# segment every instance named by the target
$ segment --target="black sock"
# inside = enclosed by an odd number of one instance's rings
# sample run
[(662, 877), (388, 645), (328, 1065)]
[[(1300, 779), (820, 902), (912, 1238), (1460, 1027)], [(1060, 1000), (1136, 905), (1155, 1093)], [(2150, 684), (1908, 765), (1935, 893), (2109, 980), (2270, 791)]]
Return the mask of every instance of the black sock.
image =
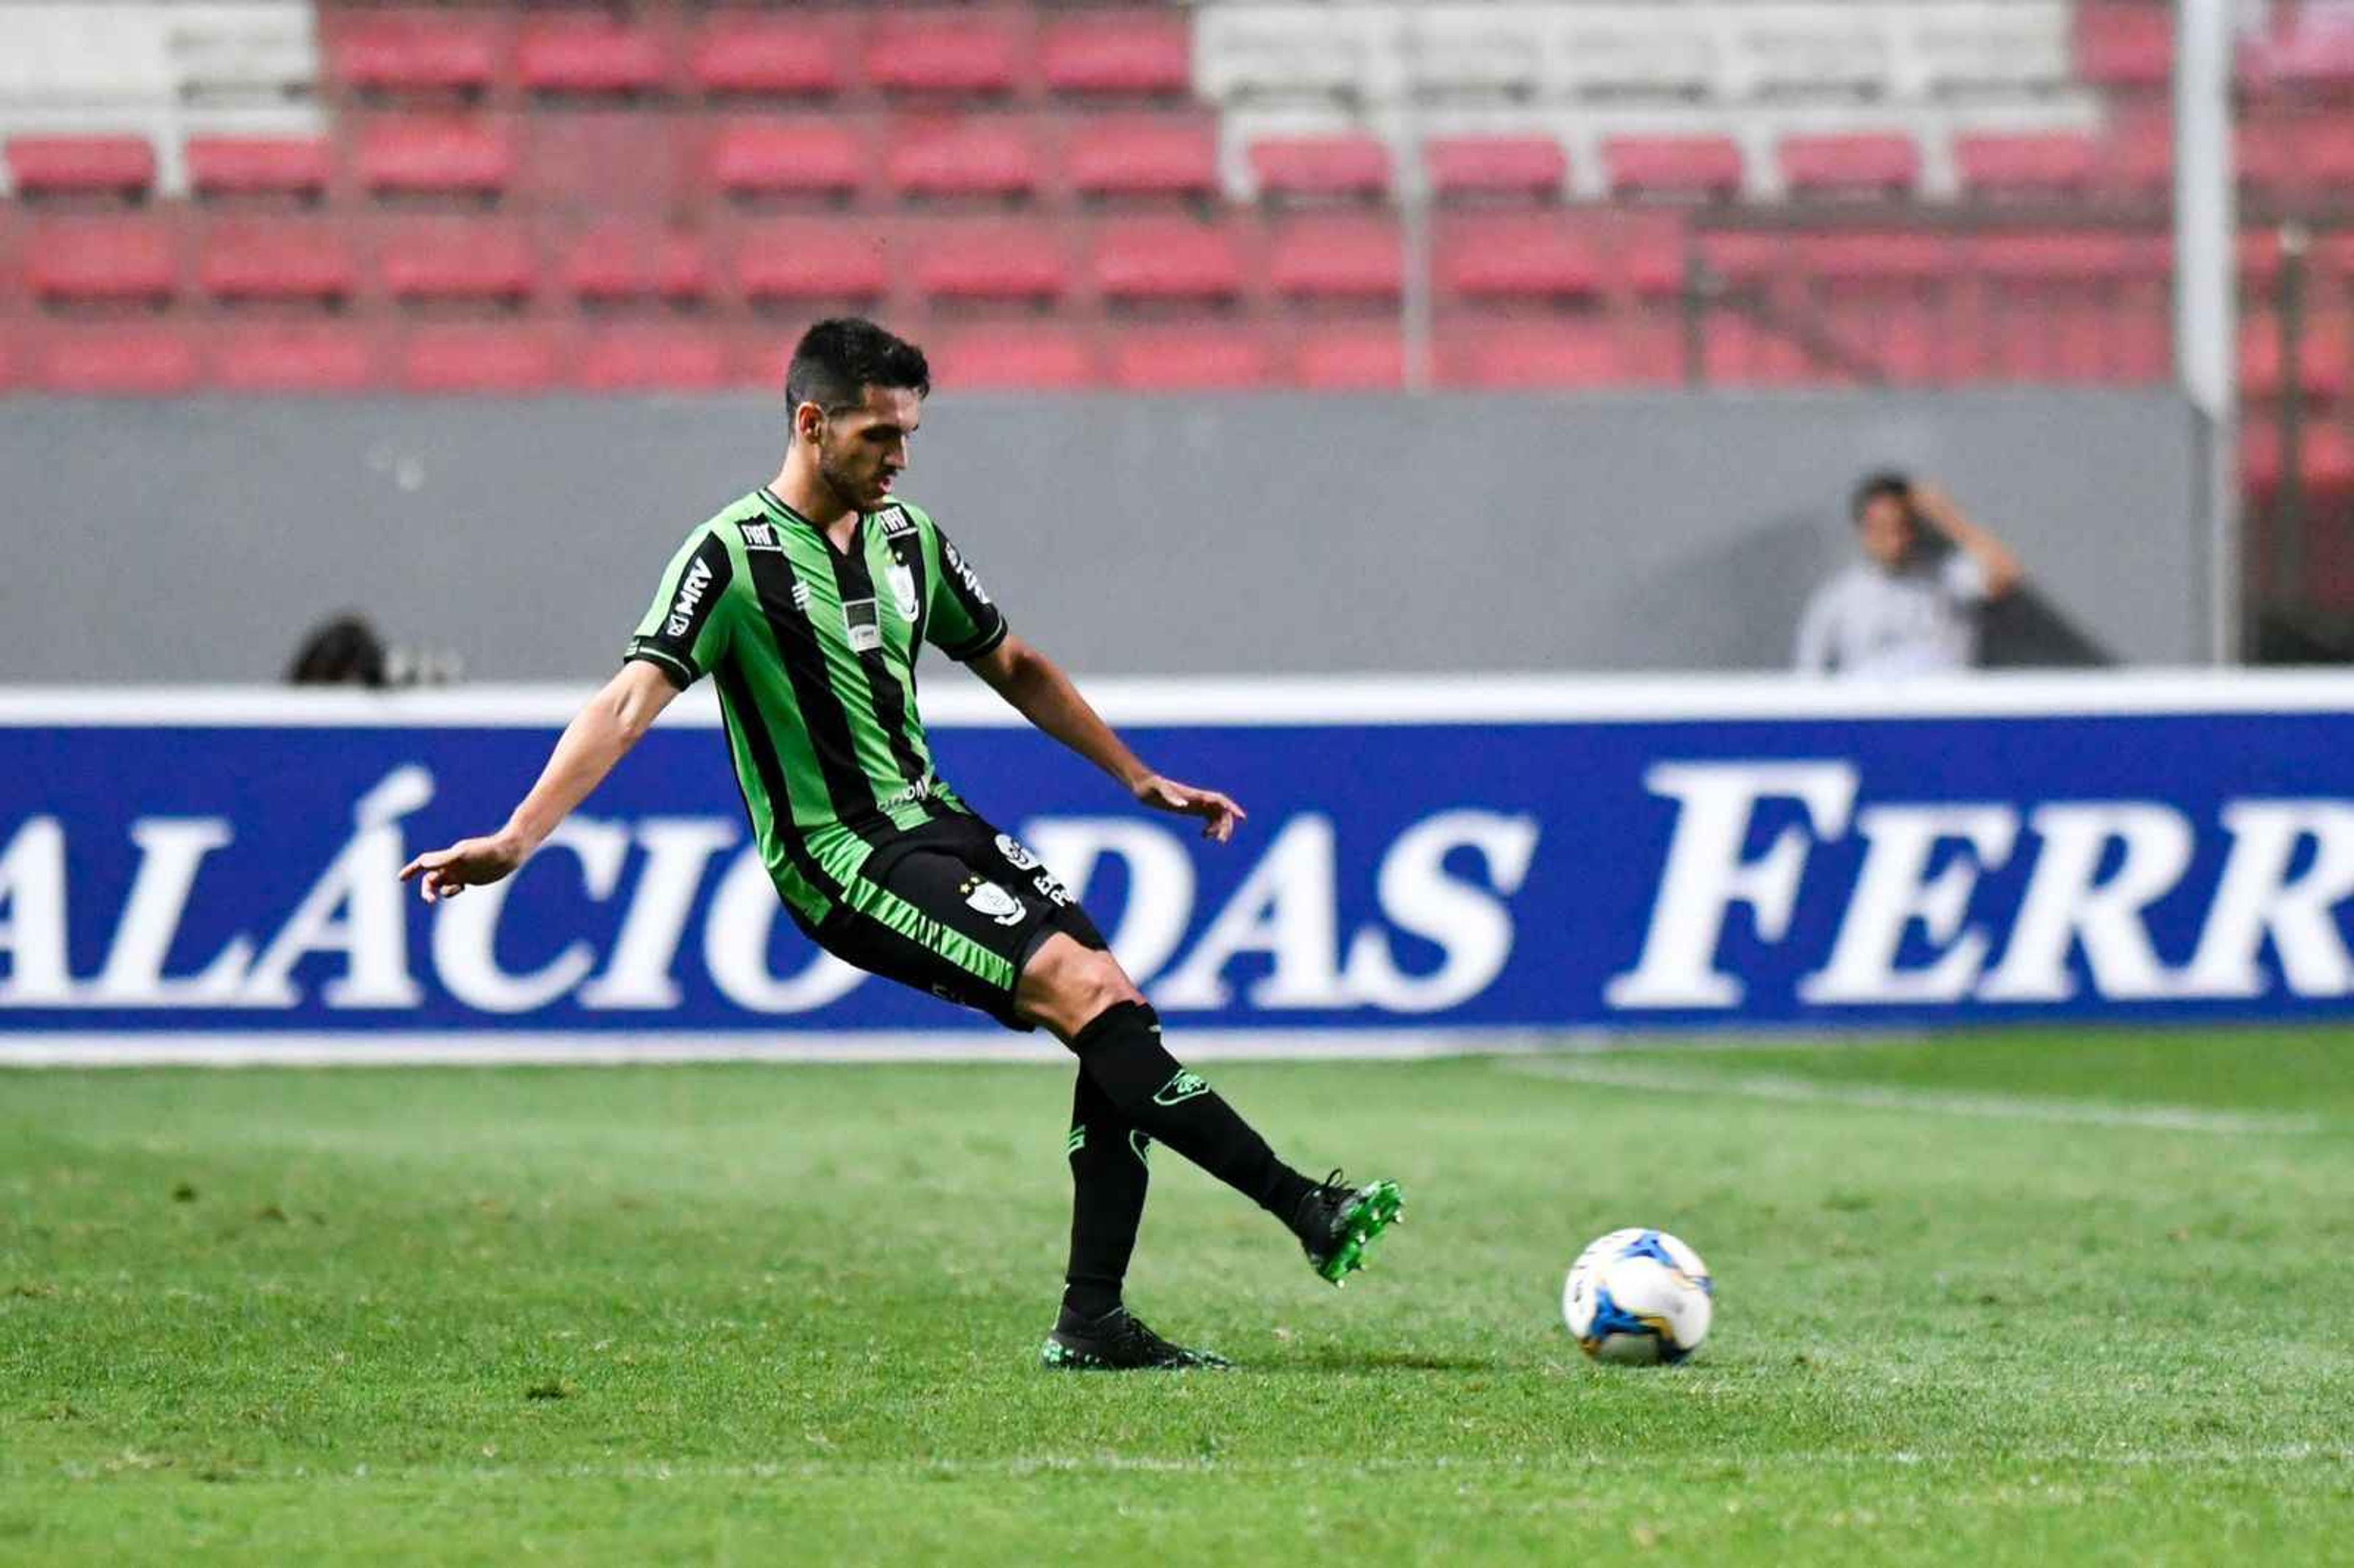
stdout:
[(1122, 1283), (1130, 1259), (1147, 1193), (1146, 1135), (1132, 1127), (1097, 1083), (1084, 1070), (1076, 1075), (1069, 1150), (1074, 1195), (1066, 1283), (1059, 1328), (1073, 1329), (1095, 1320), (1120, 1305)]
[(1300, 1200), (1314, 1184), (1276, 1158), (1267, 1145), (1198, 1075), (1187, 1071), (1162, 1047), (1157, 1013), (1142, 1002), (1121, 1002), (1098, 1014), (1070, 1043), (1084, 1070), (1131, 1124), (1248, 1197), (1291, 1226)]

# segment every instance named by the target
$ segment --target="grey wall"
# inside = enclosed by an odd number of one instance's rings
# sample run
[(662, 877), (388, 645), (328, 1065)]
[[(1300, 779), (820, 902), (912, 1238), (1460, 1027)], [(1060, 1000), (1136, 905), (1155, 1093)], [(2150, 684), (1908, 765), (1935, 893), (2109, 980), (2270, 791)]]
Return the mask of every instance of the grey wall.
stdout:
[[(938, 397), (929, 408), (905, 492), (934, 512), (967, 549), (1018, 627), (1076, 669), (1093, 673), (1727, 668), (1781, 666), (1805, 593), (1851, 549), (1843, 496), (1859, 471), (1893, 462), (1935, 477), (2020, 550), (2050, 603), (2124, 659), (2191, 662), (2202, 648), (2190, 417), (2172, 395), (2020, 391), (1946, 394), (1222, 398)], [(455, 646), (479, 680), (582, 679), (608, 668), (684, 531), (774, 471), (782, 420), (771, 399), (724, 397), (647, 401), (0, 402), (0, 592), (16, 681), (269, 680), (279, 674), (304, 627), (334, 607), (361, 607), (393, 641)]]

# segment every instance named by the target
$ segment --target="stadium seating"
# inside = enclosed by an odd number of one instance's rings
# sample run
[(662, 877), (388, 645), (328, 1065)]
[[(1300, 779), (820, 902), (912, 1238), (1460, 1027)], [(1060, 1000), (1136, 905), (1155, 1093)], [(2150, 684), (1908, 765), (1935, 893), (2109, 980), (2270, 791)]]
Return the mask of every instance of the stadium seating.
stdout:
[(229, 392), (265, 394), (354, 394), (373, 389), (381, 383), (380, 347), (370, 334), (346, 325), (274, 322), (229, 326), (217, 334), (210, 356), (209, 383)]
[(690, 57), (689, 74), (696, 88), (714, 97), (824, 97), (840, 93), (848, 84), (850, 75), (840, 29), (810, 23), (797, 16), (762, 16), (716, 10), (705, 16)]
[(1548, 136), (1458, 136), (1432, 138), (1423, 145), (1426, 174), (1434, 196), (1440, 200), (1517, 197), (1541, 201), (1559, 199), (1569, 175), (1569, 163), (1559, 143)]
[(1090, 264), (1095, 285), (1106, 299), (1116, 302), (1219, 302), (1235, 299), (1243, 290), (1243, 264), (1235, 234), (1225, 227), (1176, 218), (1149, 218), (1126, 221), (1105, 229), (1099, 237)]
[(282, 302), (337, 304), (348, 300), (358, 287), (359, 264), (351, 243), (343, 231), (313, 219), (225, 222), (213, 227), (204, 237), (199, 265), (200, 284), (207, 296), (219, 302)]
[(1121, 116), (1093, 120), (1069, 142), (1066, 158), (1066, 175), (1072, 189), (1082, 197), (1211, 197), (1219, 185), (1214, 128), (1196, 119)]
[(1040, 69), (1044, 85), (1055, 93), (1115, 95), (1141, 98), (1185, 96), (1191, 90), (1191, 39), (1182, 14), (1148, 10), (1063, 16), (1045, 20), (1039, 47)]
[(616, 218), (597, 223), (577, 234), (567, 247), (562, 265), (565, 284), (572, 296), (587, 305), (608, 308), (653, 302), (691, 303), (707, 300), (713, 290), (712, 270), (697, 234)]
[(592, 13), (527, 16), (523, 19), (514, 49), (517, 82), (527, 91), (552, 96), (625, 96), (652, 92), (665, 85), (670, 71), (665, 43), (649, 25)]
[(355, 155), (360, 181), (370, 193), (387, 196), (450, 196), (495, 199), (504, 195), (514, 177), (515, 157), (511, 137), (500, 123), (478, 118), (441, 114), (378, 117), (361, 131)]
[(183, 269), (178, 234), (159, 221), (146, 218), (79, 217), (52, 219), (32, 232), (25, 247), (25, 271), (30, 292), (36, 299), (59, 305), (164, 305), (177, 292)]
[(332, 156), (326, 140), (314, 136), (191, 136), (185, 148), (192, 195), (201, 198), (281, 196), (313, 202), (324, 196), (332, 175)]
[(1001, 219), (943, 225), (931, 228), (919, 242), (915, 269), (918, 290), (934, 301), (1003, 301), (1050, 302), (1062, 297), (1068, 285), (1068, 271), (1061, 238), (1052, 230), (1029, 222)]
[(575, 389), (590, 392), (708, 391), (727, 387), (731, 376), (726, 342), (708, 331), (661, 323), (628, 323), (594, 331), (571, 361), (569, 385)]
[(101, 136), (16, 136), (6, 141), (5, 157), (15, 191), (26, 198), (62, 196), (110, 196), (136, 201), (145, 197), (155, 181), (156, 159), (148, 141), (137, 136), (104, 135)]

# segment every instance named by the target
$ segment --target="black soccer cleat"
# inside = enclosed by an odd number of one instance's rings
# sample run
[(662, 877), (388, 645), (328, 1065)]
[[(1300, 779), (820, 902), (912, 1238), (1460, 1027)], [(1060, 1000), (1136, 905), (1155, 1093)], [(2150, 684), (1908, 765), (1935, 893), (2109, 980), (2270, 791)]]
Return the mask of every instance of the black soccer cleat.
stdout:
[(1041, 1347), (1041, 1365), (1052, 1370), (1100, 1371), (1226, 1369), (1234, 1363), (1212, 1352), (1179, 1346), (1161, 1337), (1122, 1306), (1074, 1330), (1059, 1324)]
[(1344, 1284), (1347, 1275), (1363, 1266), (1363, 1252), (1389, 1225), (1403, 1222), (1403, 1195), (1396, 1182), (1384, 1179), (1352, 1187), (1337, 1169), (1301, 1200), (1292, 1225), (1312, 1266), (1320, 1277), (1338, 1287)]

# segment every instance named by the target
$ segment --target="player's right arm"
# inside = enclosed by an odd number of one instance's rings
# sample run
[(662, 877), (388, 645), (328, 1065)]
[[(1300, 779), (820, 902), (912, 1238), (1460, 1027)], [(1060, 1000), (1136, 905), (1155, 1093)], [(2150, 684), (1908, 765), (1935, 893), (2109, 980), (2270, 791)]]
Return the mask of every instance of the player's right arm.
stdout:
[(400, 872), (402, 881), (417, 880), (427, 903), (455, 895), (467, 886), (496, 882), (515, 871), (631, 748), (676, 695), (724, 657), (732, 633), (735, 568), (726, 543), (708, 524), (689, 536), (668, 567), (655, 598), (629, 645), (623, 667), (577, 715), (563, 734), (535, 784), (499, 831), (419, 855)]
[(403, 881), (417, 880), (426, 902), (454, 896), (467, 886), (496, 882), (520, 867), (554, 830), (597, 787), (678, 694), (679, 688), (650, 662), (631, 661), (571, 720), (535, 785), (499, 831), (419, 855), (399, 873)]

